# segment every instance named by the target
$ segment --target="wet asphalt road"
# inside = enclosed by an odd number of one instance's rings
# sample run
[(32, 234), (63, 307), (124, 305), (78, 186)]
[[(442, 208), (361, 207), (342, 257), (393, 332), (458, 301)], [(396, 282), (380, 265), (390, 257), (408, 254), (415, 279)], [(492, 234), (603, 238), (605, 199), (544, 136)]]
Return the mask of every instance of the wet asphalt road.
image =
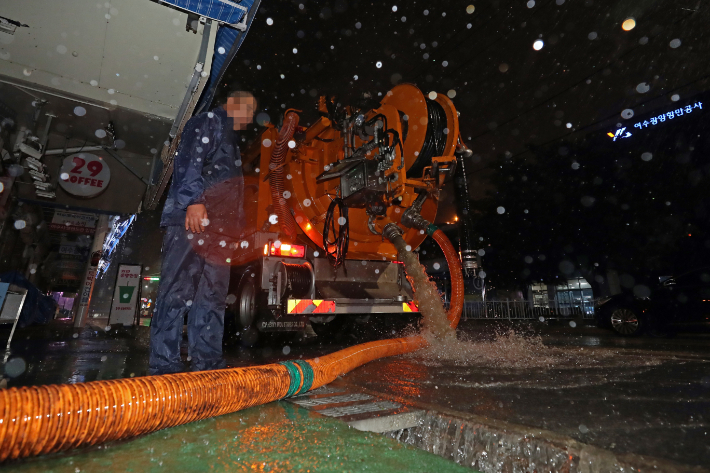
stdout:
[[(710, 334), (681, 334), (673, 339), (653, 338), (624, 339), (594, 327), (558, 325), (513, 325), (519, 335), (506, 334), (510, 327), (462, 321), (458, 337), (466, 341), (412, 355), (374, 361), (343, 377), (343, 382), (378, 392), (459, 411), (553, 431), (609, 450), (654, 456), (692, 465), (709, 466), (710, 459)], [(146, 375), (148, 343), (147, 328), (141, 327), (133, 332), (86, 330), (73, 339), (71, 327), (55, 326), (20, 330), (13, 341), (13, 362), (4, 368), (16, 376), (9, 380), (9, 386), (87, 381)], [(402, 335), (406, 323), (387, 321), (380, 324), (355, 324), (321, 342), (282, 335), (267, 337), (251, 348), (237, 341), (226, 348), (225, 355), (230, 366), (246, 366), (297, 358), (313, 358), (362, 341)]]

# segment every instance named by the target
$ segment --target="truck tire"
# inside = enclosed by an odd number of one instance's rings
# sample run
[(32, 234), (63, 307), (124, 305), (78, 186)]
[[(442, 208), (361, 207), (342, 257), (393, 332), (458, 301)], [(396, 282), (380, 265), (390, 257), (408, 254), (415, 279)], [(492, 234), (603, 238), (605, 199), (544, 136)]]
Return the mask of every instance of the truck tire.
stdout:
[[(247, 267), (240, 275), (236, 288), (228, 297), (225, 313), (225, 340), (238, 340), (250, 347), (258, 341), (259, 336), (255, 325), (258, 314), (261, 295), (257, 285), (259, 278), (259, 269), (254, 267)], [(232, 273), (232, 278), (238, 275)]]

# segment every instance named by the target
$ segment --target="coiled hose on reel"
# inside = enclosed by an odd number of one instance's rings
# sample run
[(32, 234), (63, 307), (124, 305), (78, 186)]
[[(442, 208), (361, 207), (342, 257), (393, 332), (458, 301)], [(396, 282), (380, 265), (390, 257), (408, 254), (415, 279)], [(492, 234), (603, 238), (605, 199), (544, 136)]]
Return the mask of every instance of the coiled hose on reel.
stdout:
[[(84, 383), (13, 388), (0, 391), (0, 462), (55, 452), (117, 440), (126, 439), (158, 430), (228, 413), (278, 400), (328, 384), (341, 375), (374, 359), (408, 353), (426, 347), (428, 343), (421, 335), (360, 344), (316, 359), (278, 363), (261, 366), (89, 382)], [(442, 246), (452, 277), (452, 299), (448, 317), (452, 328), (457, 326), (463, 303), (463, 285), (456, 282), (461, 279), (461, 266), (455, 251), (444, 234), (439, 229), (431, 235)]]

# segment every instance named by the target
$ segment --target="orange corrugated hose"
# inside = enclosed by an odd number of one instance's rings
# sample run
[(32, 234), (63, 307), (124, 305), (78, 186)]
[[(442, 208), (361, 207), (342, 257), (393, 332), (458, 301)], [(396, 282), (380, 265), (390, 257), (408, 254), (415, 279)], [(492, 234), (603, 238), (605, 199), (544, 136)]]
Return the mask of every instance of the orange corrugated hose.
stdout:
[[(266, 403), (325, 385), (344, 373), (375, 359), (412, 352), (427, 345), (424, 337), (414, 336), (365, 343), (305, 362), (297, 361), (263, 366), (71, 384), (13, 388), (0, 391), (0, 461), (22, 458), (127, 438)], [(452, 301), (448, 316), (453, 328), (458, 323), (464, 291), (458, 285), (455, 268), (460, 272), (460, 263), (448, 239), (439, 231), (433, 235), (444, 250), (452, 276)]]
[(438, 244), (442, 250), (445, 256), (449, 270), (451, 281), (451, 296), (449, 309), (447, 313), (447, 318), (450, 322), (451, 328), (456, 328), (460, 319), (464, 302), (464, 292), (463, 275), (460, 261), (457, 252), (445, 234), (439, 229), (432, 233), (432, 237)]
[(299, 115), (294, 110), (288, 110), (285, 115), (284, 122), (273, 150), (270, 162), (269, 174), (272, 203), (280, 226), (284, 234), (294, 241), (296, 236), (296, 224), (283, 196), (284, 188), (284, 171), (283, 167), (285, 163), (289, 145), (299, 121)]

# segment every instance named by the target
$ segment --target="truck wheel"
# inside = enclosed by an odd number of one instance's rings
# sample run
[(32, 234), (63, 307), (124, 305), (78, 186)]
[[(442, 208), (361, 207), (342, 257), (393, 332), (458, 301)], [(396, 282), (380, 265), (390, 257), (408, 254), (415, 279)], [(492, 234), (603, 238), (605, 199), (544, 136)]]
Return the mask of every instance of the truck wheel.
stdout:
[(236, 310), (237, 320), (240, 328), (244, 328), (251, 327), (255, 322), (258, 312), (258, 299), (259, 295), (256, 287), (255, 278), (251, 277), (251, 273), (247, 272), (242, 278), (238, 287), (236, 304), (237, 304)]

